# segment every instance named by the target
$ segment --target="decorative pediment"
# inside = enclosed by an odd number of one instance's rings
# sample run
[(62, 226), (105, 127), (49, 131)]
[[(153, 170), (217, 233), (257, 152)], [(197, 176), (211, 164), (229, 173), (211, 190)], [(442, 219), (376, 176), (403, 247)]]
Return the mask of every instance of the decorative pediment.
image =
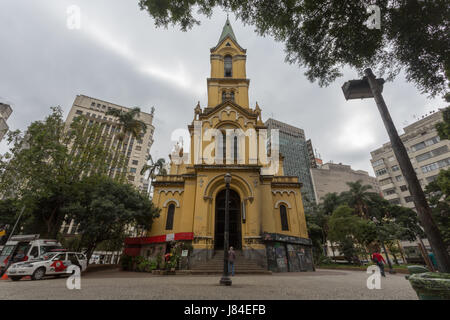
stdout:
[(210, 117), (221, 112), (222, 110), (226, 111), (228, 115), (229, 115), (231, 111), (235, 111), (237, 113), (235, 114), (240, 114), (244, 116), (245, 117), (252, 119), (252, 120), (257, 119), (258, 114), (250, 109), (244, 108), (236, 103), (230, 100), (226, 100), (215, 107), (213, 108), (206, 108), (200, 117), (201, 120), (205, 120)]

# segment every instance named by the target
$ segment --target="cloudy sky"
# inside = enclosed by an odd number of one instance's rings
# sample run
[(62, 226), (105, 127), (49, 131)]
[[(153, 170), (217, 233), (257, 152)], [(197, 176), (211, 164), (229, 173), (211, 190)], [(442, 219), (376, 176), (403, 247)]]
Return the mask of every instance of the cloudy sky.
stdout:
[[(67, 116), (76, 94), (82, 94), (130, 107), (137, 106), (148, 113), (155, 106), (155, 142), (151, 150), (153, 158), (166, 157), (172, 148), (171, 133), (178, 128), (185, 128), (192, 120), (197, 100), (204, 108), (207, 102), (206, 81), (210, 71), (209, 49), (217, 44), (227, 15), (218, 9), (210, 20), (202, 16), (200, 25), (187, 32), (181, 32), (178, 27), (156, 28), (148, 13), (138, 10), (138, 0), (121, 1), (117, 0), (0, 0), (0, 101), (12, 104), (13, 113), (8, 121), (11, 130), (24, 129), (33, 121), (44, 118), (49, 112), (50, 106), (60, 105)], [(345, 101), (341, 89), (343, 82), (357, 77), (356, 72), (347, 69), (344, 76), (328, 87), (320, 88), (317, 83), (310, 83), (303, 74), (304, 70), (284, 62), (283, 44), (275, 42), (271, 37), (260, 38), (250, 26), (245, 26), (230, 14), (230, 20), (238, 41), (247, 51), (247, 75), (250, 79), (250, 102), (252, 109), (257, 101), (263, 112), (263, 120), (272, 117), (303, 129), (324, 161), (341, 162), (374, 175), (370, 163), (370, 152), (389, 140), (373, 100)], [(392, 83), (385, 83), (384, 96), (399, 132), (416, 117), (445, 106), (443, 99), (429, 100), (401, 75)], [(67, 26), (67, 7), (77, 5), (81, 10), (81, 30), (71, 30)], [(0, 146), (0, 151), (4, 153), (7, 147), (4, 140)]]

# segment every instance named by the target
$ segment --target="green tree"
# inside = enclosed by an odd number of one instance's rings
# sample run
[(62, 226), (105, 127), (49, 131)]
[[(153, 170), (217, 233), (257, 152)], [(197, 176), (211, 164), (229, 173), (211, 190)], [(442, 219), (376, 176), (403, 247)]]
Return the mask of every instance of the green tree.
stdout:
[(332, 214), (328, 221), (329, 231), (328, 236), (330, 241), (337, 243), (340, 251), (343, 253), (347, 261), (351, 263), (355, 262), (359, 263), (359, 255), (365, 251), (365, 246), (370, 243), (373, 242), (376, 237), (376, 230), (374, 224), (367, 220), (359, 217), (355, 215), (354, 210), (347, 205), (341, 205)]
[(77, 185), (70, 204), (64, 208), (68, 221), (73, 220), (78, 226), (78, 231), (82, 236), (82, 243), (84, 244), (85, 252), (89, 259), (98, 244), (106, 241), (124, 237), (127, 233), (128, 227), (138, 227), (148, 230), (151, 228), (153, 218), (158, 217), (160, 210), (154, 207), (151, 201), (143, 194), (134, 189), (131, 185), (126, 184), (122, 184), (106, 176), (91, 176), (83, 179)]
[(341, 204), (342, 204), (343, 200), (337, 193), (333, 192), (334, 193), (328, 193), (322, 198), (322, 202), (321, 206), (323, 211), (325, 215), (331, 215), (337, 207)]
[(108, 152), (101, 142), (100, 135), (102, 128), (98, 125), (88, 125), (85, 117), (80, 116), (66, 127), (60, 107), (51, 108), (52, 113), (42, 121), (34, 121), (24, 134), (17, 130), (8, 134), (8, 142), (11, 146), (10, 151), (0, 157), (0, 193), (7, 199), (14, 199), (20, 202), (20, 208), (26, 205), (28, 221), (21, 221), (22, 225), (27, 224), (29, 230), (39, 233), (43, 236), (55, 238), (65, 217), (62, 209), (71, 197), (71, 188), (82, 176), (94, 171), (105, 171), (107, 166), (104, 160)]
[(372, 189), (372, 186), (368, 185), (363, 185), (361, 180), (354, 182), (347, 182), (348, 187), (349, 185), (349, 190), (341, 193), (340, 198), (351, 207), (354, 208), (355, 212), (361, 217), (368, 219), (369, 204), (372, 200), (374, 198), (378, 196), (376, 193), (368, 191)]
[[(403, 69), (406, 75), (407, 80), (413, 82), (420, 90), (433, 96), (445, 92), (447, 80), (444, 71), (449, 68), (449, 40), (448, 42), (450, 7), (445, 0), (428, 1), (412, 0), (408, 1), (366, 0), (349, 1), (335, 0), (303, 0), (281, 1), (253, 0), (249, 1), (227, 0), (201, 0), (181, 1), (139, 0), (139, 6), (153, 17), (157, 26), (179, 25), (184, 32), (199, 23), (192, 11), (211, 17), (214, 6), (231, 11), (245, 24), (254, 26), (257, 33), (262, 36), (272, 36), (275, 40), (285, 44), (286, 61), (306, 68), (306, 75), (310, 81), (318, 81), (321, 86), (329, 84), (342, 75), (342, 69), (346, 65), (356, 69), (362, 74), (362, 70), (368, 67), (377, 68), (376, 74), (380, 76), (387, 75), (388, 79), (392, 79)], [(377, 5), (381, 13), (381, 28), (370, 29), (364, 25), (371, 15), (366, 9), (371, 4)]]
[(4, 200), (0, 200), (0, 231), (7, 231), (4, 236), (0, 236), (0, 245), (4, 245), (7, 240), (9, 233), (16, 221), (18, 214), (20, 210), (18, 202), (16, 199), (6, 199)]
[(440, 122), (436, 124), (436, 128), (438, 132), (438, 134), (441, 140), (448, 139), (446, 140), (450, 139), (450, 107), (447, 107), (443, 112), (443, 122)]
[[(155, 163), (153, 160), (150, 154), (147, 157), (147, 163), (142, 167), (140, 174), (144, 175), (148, 172), (151, 181), (150, 185), (153, 186), (153, 182), (157, 175), (167, 175), (167, 171), (165, 168), (165, 159), (163, 158), (159, 158)], [(149, 165), (148, 161), (151, 161)]]
[(450, 170), (448, 169), (446, 170), (441, 170), (438, 175), (437, 179), (427, 185), (425, 191), (429, 202), (432, 209), (433, 218), (439, 229), (441, 233), (444, 242), (447, 247), (450, 247)]
[(147, 128), (146, 124), (142, 121), (134, 118), (139, 116), (140, 112), (140, 108), (136, 107), (127, 112), (117, 109), (112, 109), (107, 111), (105, 115), (111, 115), (117, 118), (119, 122), (123, 127), (123, 131), (118, 134), (119, 139), (123, 140), (124, 134), (129, 133), (136, 139), (140, 137), (141, 133), (146, 133)]

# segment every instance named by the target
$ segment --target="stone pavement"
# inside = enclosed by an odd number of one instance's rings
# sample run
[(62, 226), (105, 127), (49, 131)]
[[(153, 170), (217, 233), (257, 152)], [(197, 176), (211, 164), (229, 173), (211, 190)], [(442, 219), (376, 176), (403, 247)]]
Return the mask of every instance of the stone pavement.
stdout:
[(10, 280), (0, 281), (0, 300), (9, 299), (129, 299), (137, 300), (142, 299), (150, 299), (235, 300), (245, 299), (250, 300), (330, 299), (337, 300), (343, 299), (356, 300), (380, 300), (417, 299), (415, 292), (403, 275), (389, 275), (381, 280), (381, 289), (369, 290), (366, 285), (366, 281), (369, 274), (359, 271), (349, 271), (319, 270), (315, 272), (289, 273), (275, 273), (271, 275), (239, 275), (232, 277), (233, 285), (229, 287), (219, 286), (220, 275), (192, 275), (162, 276), (145, 273), (124, 272), (117, 270), (107, 270), (82, 274), (81, 283), (81, 290), (70, 290), (66, 288), (66, 278), (50, 278), (40, 281), (22, 280), (14, 283)]

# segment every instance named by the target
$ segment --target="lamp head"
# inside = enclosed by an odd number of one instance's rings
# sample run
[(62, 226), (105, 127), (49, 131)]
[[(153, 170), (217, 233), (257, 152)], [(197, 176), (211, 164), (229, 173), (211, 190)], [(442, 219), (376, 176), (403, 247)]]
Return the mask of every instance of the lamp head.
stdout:
[(228, 184), (232, 181), (231, 180), (232, 177), (230, 173), (226, 173), (224, 179), (226, 184)]

